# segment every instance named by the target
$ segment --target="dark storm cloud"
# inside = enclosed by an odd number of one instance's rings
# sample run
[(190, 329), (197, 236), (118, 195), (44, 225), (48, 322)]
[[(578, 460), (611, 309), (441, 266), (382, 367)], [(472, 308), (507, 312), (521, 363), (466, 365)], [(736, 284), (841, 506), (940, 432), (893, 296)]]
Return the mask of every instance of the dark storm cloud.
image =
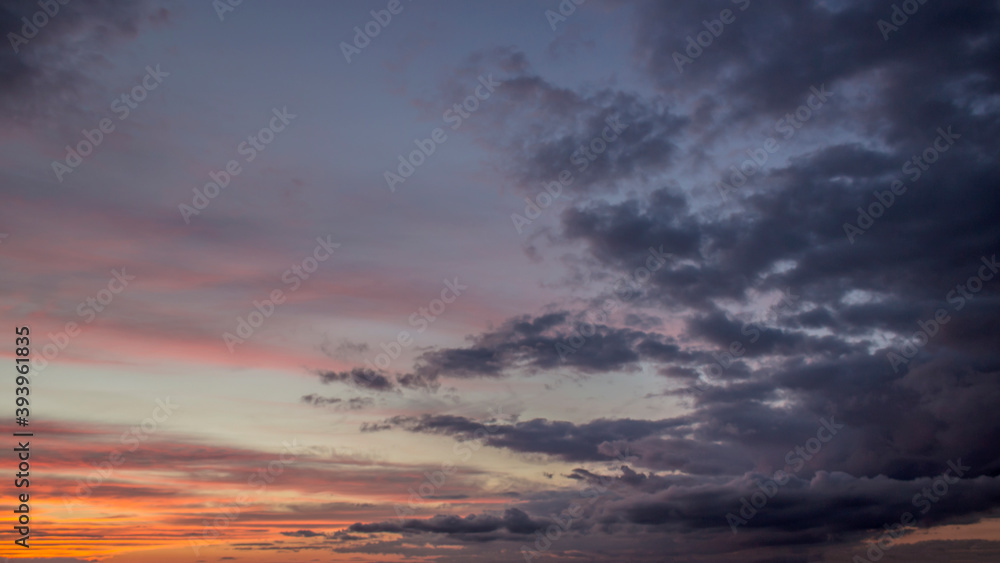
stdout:
[(27, 27), (22, 18), (33, 19), (38, 12), (45, 13), (36, 1), (0, 0), (0, 27), (4, 40), (0, 53), (0, 113), (6, 119), (25, 120), (51, 116), (54, 112), (52, 105), (58, 99), (61, 108), (93, 85), (87, 74), (88, 65), (100, 64), (104, 57), (103, 51), (118, 41), (135, 38), (142, 27), (167, 22), (171, 15), (172, 3), (145, 1), (104, 0), (91, 2), (57, 2), (59, 12), (50, 17), (36, 19), (45, 25)]
[(385, 375), (377, 371), (366, 368), (354, 368), (350, 370), (341, 372), (331, 371), (325, 371), (317, 372), (318, 377), (322, 383), (327, 384), (337, 382), (342, 382), (359, 388), (377, 391), (391, 391), (396, 389), (396, 385)]
[[(707, 96), (717, 95), (743, 113), (773, 112), (778, 115), (799, 104), (798, 96), (813, 86), (853, 78), (874, 69), (887, 71), (890, 83), (935, 75), (939, 80), (923, 82), (925, 87), (939, 91), (948, 84), (940, 79), (976, 74), (981, 77), (975, 87), (979, 92), (996, 92), (1000, 75), (1000, 56), (996, 47), (1000, 19), (994, 4), (974, 1), (926, 2), (898, 31), (889, 33), (887, 41), (876, 22), (890, 19), (892, 4), (845, 0), (831, 11), (832, 2), (803, 2), (792, 0), (766, 2), (647, 2), (637, 12), (636, 53), (652, 78), (668, 88), (687, 86), (695, 93), (703, 86)], [(695, 61), (679, 72), (672, 53), (685, 51), (686, 37), (704, 31), (703, 20), (718, 19), (721, 9), (733, 9), (736, 17)], [(913, 119), (934, 121), (939, 115), (919, 115), (912, 91), (899, 90), (885, 100), (884, 109), (895, 107), (895, 121), (901, 125)], [(893, 141), (911, 136), (914, 129), (906, 126), (906, 131)]]
[[(852, 156), (830, 148), (794, 161), (789, 167), (769, 174), (770, 190), (747, 193), (743, 213), (724, 220), (696, 219), (680, 204), (665, 208), (661, 201), (675, 199), (674, 190), (659, 190), (637, 202), (584, 204), (566, 212), (563, 217), (564, 237), (584, 243), (593, 257), (625, 273), (633, 265), (619, 256), (639, 256), (659, 240), (670, 240), (664, 231), (683, 221), (690, 236), (699, 237), (697, 246), (679, 238), (664, 244), (664, 251), (676, 256), (670, 264), (654, 273), (647, 294), (664, 305), (695, 307), (710, 312), (715, 308), (711, 301), (722, 298), (743, 300), (751, 290), (770, 291), (790, 287), (804, 302), (825, 307), (829, 326), (855, 331), (878, 324), (879, 328), (900, 329), (931, 307), (939, 307), (950, 289), (976, 272), (982, 256), (995, 254), (1000, 228), (993, 219), (1000, 210), (1000, 196), (988, 189), (989, 179), (1000, 171), (996, 162), (979, 159), (986, 147), (969, 141), (963, 146), (956, 145), (889, 208), (868, 230), (851, 244), (842, 225), (857, 221), (859, 205), (867, 207), (875, 200), (872, 191), (886, 192), (900, 166), (863, 172), (855, 169)], [(885, 296), (869, 304), (840, 303), (849, 293), (863, 290)], [(925, 142), (915, 141), (912, 148), (902, 149), (890, 160), (902, 164)], [(777, 268), (782, 262), (793, 265), (784, 271)], [(937, 184), (948, 189), (930, 189)], [(840, 170), (829, 168), (839, 162)]]
[(564, 421), (553, 421), (538, 419), (507, 424), (497, 423), (481, 423), (465, 417), (450, 415), (424, 415), (420, 417), (399, 416), (388, 419), (379, 429), (398, 427), (411, 432), (451, 436), (461, 440), (483, 439), (488, 446), (524, 453), (542, 453), (570, 461), (602, 460), (615, 459), (616, 453), (601, 449), (602, 444), (613, 442), (627, 442), (651, 436), (681, 432), (685, 424), (684, 419), (669, 419), (656, 421), (624, 419), (600, 419), (579, 425)]
[[(770, 482), (770, 475), (750, 474), (730, 481), (711, 477), (695, 479), (681, 475), (659, 476), (636, 472), (624, 465), (620, 475), (604, 475), (579, 468), (564, 477), (581, 483), (578, 490), (564, 493), (554, 503), (550, 496), (525, 499), (521, 509), (508, 509), (503, 517), (490, 513), (371, 523), (356, 523), (345, 530), (352, 533), (445, 534), (467, 541), (514, 539), (493, 534), (506, 528), (511, 534), (529, 534), (557, 523), (573, 541), (591, 535), (623, 535), (634, 539), (644, 537), (639, 531), (656, 534), (692, 534), (709, 541), (710, 548), (670, 545), (667, 554), (690, 554), (691, 549), (722, 554), (764, 546), (796, 545), (802, 547), (826, 547), (833, 535), (841, 541), (856, 541), (903, 520), (923, 529), (937, 525), (975, 522), (988, 515), (1000, 498), (1000, 478), (957, 479), (951, 465), (960, 470), (967, 466), (959, 462), (939, 467), (936, 475), (905, 481), (883, 477), (861, 479), (842, 473), (821, 472), (809, 481), (793, 476), (782, 487)], [(750, 512), (743, 502), (755, 494), (763, 495), (761, 484), (771, 493), (764, 505)], [(730, 523), (737, 518), (743, 519), (734, 535)], [(547, 517), (531, 517), (534, 511), (547, 513)]]
[(503, 516), (471, 514), (465, 517), (446, 515), (440, 515), (427, 519), (411, 519), (407, 520), (375, 523), (355, 523), (348, 528), (349, 532), (362, 533), (393, 533), (412, 534), (431, 533), (458, 536), (473, 541), (481, 541), (474, 536), (504, 531), (511, 534), (526, 535), (545, 528), (549, 523), (543, 520), (533, 519), (521, 510), (512, 508), (504, 511)]
[[(522, 53), (508, 49), (497, 49), (474, 58), (482, 64), (489, 62), (503, 69), (502, 84), (496, 91), (497, 99), (490, 99), (491, 115), (495, 116), (485, 140), (506, 155), (502, 164), (517, 186), (533, 194), (568, 170), (573, 177), (572, 186), (566, 189), (578, 194), (594, 190), (608, 191), (614, 189), (622, 179), (641, 175), (651, 169), (659, 168), (676, 156), (675, 138), (679, 136), (686, 119), (670, 111), (663, 100), (645, 100), (634, 94), (610, 88), (581, 92), (551, 83), (537, 74)], [(530, 120), (531, 128), (522, 127), (524, 120)]]
[[(931, 487), (943, 481), (937, 476), (921, 478), (914, 481), (899, 481), (886, 478), (858, 479), (843, 473), (822, 473), (811, 481), (794, 478), (777, 490), (764, 507), (747, 519), (745, 541), (759, 541), (754, 532), (767, 536), (772, 529), (790, 533), (786, 540), (808, 543), (819, 540), (825, 534), (856, 534), (897, 522), (904, 513), (912, 514), (918, 527), (962, 520), (973, 521), (987, 514), (1000, 499), (1000, 480), (992, 478), (958, 480), (948, 486), (944, 494), (936, 495)], [(761, 491), (756, 483), (768, 481), (769, 476), (759, 475), (720, 486), (693, 488), (674, 487), (651, 494), (636, 495), (626, 500), (610, 503), (609, 512), (621, 514), (627, 522), (649, 525), (664, 525), (668, 527), (716, 528), (725, 527), (727, 512), (737, 515), (743, 506), (740, 499)], [(938, 469), (942, 473), (948, 466)]]
[[(627, 268), (643, 262), (649, 247), (663, 247), (663, 251), (678, 258), (699, 259), (703, 236), (696, 221), (691, 215), (685, 198), (679, 194), (663, 190), (655, 193), (644, 208), (634, 199), (613, 207), (601, 201), (582, 207), (568, 209), (563, 216), (564, 236), (571, 239), (584, 239), (591, 243), (591, 250), (602, 262), (618, 264)], [(639, 252), (635, 246), (646, 243)]]
[(299, 530), (294, 532), (279, 532), (283, 535), (291, 537), (305, 537), (309, 538), (314, 537), (323, 537), (324, 534), (311, 531), (312, 530)]
[(351, 410), (357, 410), (374, 404), (374, 399), (363, 397), (355, 397), (345, 401), (341, 398), (335, 397), (324, 397), (314, 394), (308, 394), (301, 397), (301, 401), (316, 406), (321, 406), (336, 405)]
[(301, 401), (317, 406), (341, 403), (342, 399), (334, 397), (329, 398), (320, 396), (313, 394), (309, 394), (301, 397)]
[[(591, 323), (586, 320), (562, 311), (533, 317), (523, 316), (511, 319), (494, 331), (475, 336), (468, 347), (432, 350), (421, 355), (410, 377), (417, 377), (430, 381), (443, 377), (465, 378), (470, 377), (504, 377), (512, 374), (517, 368), (531, 371), (556, 369), (564, 367), (586, 373), (600, 373), (634, 368), (643, 356), (659, 360), (691, 358), (667, 338), (652, 333)], [(576, 335), (588, 335), (581, 346), (572, 346), (569, 341)]]
[[(886, 40), (876, 22), (892, 17), (892, 2), (786, 2), (644, 2), (637, 7), (635, 55), (662, 92), (689, 102), (692, 116), (676, 119), (658, 103), (621, 93), (596, 94), (557, 86), (531, 72), (524, 57), (511, 55), (507, 97), (546, 117), (539, 127), (510, 107), (502, 108), (507, 129), (522, 128), (515, 148), (509, 177), (521, 186), (555, 178), (565, 159), (611, 109), (632, 117), (660, 142), (616, 147), (586, 186), (628, 186), (635, 190), (614, 197), (593, 189), (563, 212), (548, 239), (560, 248), (583, 249), (582, 259), (607, 275), (630, 274), (653, 246), (671, 257), (642, 287), (632, 311), (671, 319), (683, 332), (675, 338), (606, 323), (579, 352), (560, 363), (552, 345), (569, 335), (578, 317), (572, 311), (518, 318), (472, 339), (467, 347), (428, 351), (413, 371), (429, 378), (502, 377), (518, 369), (530, 372), (563, 367), (584, 373), (620, 370), (650, 362), (669, 378), (705, 378), (700, 388), (663, 391), (691, 399), (692, 409), (676, 420), (564, 422), (544, 420), (484, 423), (449, 415), (392, 418), (381, 427), (483, 440), (492, 447), (580, 462), (612, 461), (619, 450), (630, 453), (614, 494), (603, 497), (572, 530), (637, 539), (636, 528), (661, 534), (688, 533), (705, 541), (705, 547), (667, 545), (661, 552), (714, 560), (813, 560), (833, 545), (855, 543), (912, 511), (918, 527), (977, 522), (1000, 506), (1000, 423), (994, 413), (1000, 394), (999, 276), (993, 271), (971, 298), (954, 297), (1000, 250), (997, 140), (1000, 136), (1000, 9), (995, 2), (927, 2)], [(667, 179), (655, 190), (641, 187), (647, 174), (673, 174), (681, 163), (695, 171), (724, 170), (731, 162), (711, 162), (712, 148), (795, 109), (812, 88), (824, 85), (838, 94), (802, 134), (719, 209), (716, 188)], [(791, 458), (805, 462), (736, 536), (725, 519)], [(734, 9), (738, 18), (680, 74), (671, 55), (724, 8)], [(950, 315), (898, 370), (886, 358), (942, 308)], [(957, 459), (969, 469), (924, 513), (913, 499)], [(798, 297), (792, 307), (744, 332), (769, 295), (789, 291)], [(794, 454), (827, 425), (840, 425), (836, 435), (809, 459)], [(546, 491), (520, 505), (528, 515), (550, 514), (554, 493)], [(883, 208), (861, 235), (844, 232), (875, 201)], [(742, 351), (714, 376), (706, 368), (735, 341)], [(566, 476), (590, 484), (604, 477), (590, 468), (577, 468)], [(812, 551), (775, 556), (780, 545)], [(907, 189), (894, 195), (889, 189), (897, 179)]]
[(751, 358), (766, 355), (792, 356), (797, 354), (838, 356), (852, 352), (854, 348), (838, 338), (830, 336), (813, 337), (806, 334), (767, 326), (752, 319), (742, 322), (733, 319), (723, 312), (718, 310), (694, 317), (686, 323), (688, 335), (698, 338), (723, 350), (728, 350), (733, 342), (740, 342), (743, 357)]

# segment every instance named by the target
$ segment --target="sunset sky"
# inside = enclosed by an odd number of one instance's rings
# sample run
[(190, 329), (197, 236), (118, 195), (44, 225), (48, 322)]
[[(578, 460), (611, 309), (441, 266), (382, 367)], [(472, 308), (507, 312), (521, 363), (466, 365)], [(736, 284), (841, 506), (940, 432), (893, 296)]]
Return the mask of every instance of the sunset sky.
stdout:
[[(2, 558), (69, 563), (248, 562), (641, 562), (1000, 561), (1000, 195), (1000, 1), (741, 0), (255, 1), (0, 0), (0, 303), (6, 443)], [(15, 328), (30, 328), (30, 423), (15, 425)], [(15, 487), (18, 439), (12, 432), (30, 432), (30, 487)], [(16, 545), (18, 494), (30, 493), (30, 549)]]

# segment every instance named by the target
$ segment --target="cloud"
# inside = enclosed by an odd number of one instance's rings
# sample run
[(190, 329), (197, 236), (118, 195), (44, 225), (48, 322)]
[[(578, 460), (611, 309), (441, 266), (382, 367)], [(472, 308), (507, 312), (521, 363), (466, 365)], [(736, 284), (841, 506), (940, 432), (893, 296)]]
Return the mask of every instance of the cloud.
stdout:
[(313, 394), (302, 395), (301, 401), (316, 406), (323, 406), (334, 405), (341, 406), (349, 410), (358, 410), (374, 404), (374, 399), (365, 397), (356, 397), (349, 399), (345, 402), (343, 399), (336, 397), (324, 397)]
[[(507, 319), (457, 345), (421, 348), (412, 368), (393, 373), (361, 367), (313, 372), (322, 384), (342, 384), (406, 406), (361, 424), (361, 431), (407, 433), (482, 441), (524, 473), (542, 476), (506, 489), (490, 488), (506, 467), (465, 468), (446, 490), (427, 496), (434, 517), (382, 521), (435, 467), (415, 467), (340, 456), (328, 460), (308, 453), (271, 484), (283, 500), (242, 512), (236, 533), (246, 549), (335, 549), (382, 558), (477, 560), (514, 554), (572, 505), (585, 507), (550, 554), (610, 561), (813, 561), (854, 548), (908, 511), (953, 459), (971, 468), (916, 519), (920, 529), (992, 519), (1000, 498), (998, 278), (984, 278), (974, 297), (955, 297), (999, 248), (1000, 10), (995, 2), (927, 2), (887, 39), (877, 25), (893, 8), (859, 0), (748, 2), (618, 2), (588, 3), (571, 22), (585, 42), (631, 29), (634, 41), (588, 52), (585, 60), (566, 50), (558, 68), (538, 63), (516, 48), (501, 47), (473, 54), (458, 73), (492, 67), (503, 84), (461, 132), (484, 148), (501, 177), (488, 180), (530, 196), (569, 168), (575, 180), (531, 237), (530, 255), (554, 259), (544, 267), (586, 269), (587, 287), (546, 284), (546, 307), (511, 313), (507, 302), (485, 309)], [(110, 192), (76, 190), (61, 206), (32, 207), (35, 197), (13, 198), (10, 221), (27, 233), (32, 216), (45, 211), (59, 244), (4, 244), (4, 255), (18, 262), (24, 296), (65, 283), (80, 295), (44, 301), (70, 317), (94, 278), (102, 284), (109, 256), (132, 256), (170, 294), (210, 286), (212, 293), (176, 301), (183, 315), (168, 320), (144, 293), (118, 303), (94, 330), (100, 351), (233, 364), (208, 348), (222, 314), (215, 291), (238, 291), (242, 308), (283, 269), (290, 245), (255, 217), (224, 220), (182, 233), (158, 213)], [(59, 122), (61, 128), (87, 110), (105, 50), (173, 17), (173, 12), (148, 3), (72, 2), (18, 53), (0, 52), (0, 112), (11, 123)], [(96, 488), (91, 498), (130, 508), (149, 497), (168, 508), (162, 520), (192, 529), (228, 499), (190, 496), (191, 482), (232, 489), (274, 460), (274, 454), (158, 435), (128, 455), (123, 471)], [(517, 377), (618, 375), (625, 371), (653, 387), (644, 409), (617, 420), (573, 406), (572, 415), (533, 412), (529, 420), (478, 420), (434, 410), (423, 415), (408, 392), (519, 383)], [(357, 301), (417, 304), (395, 264), (374, 274), (345, 267), (337, 282), (316, 276), (289, 307), (329, 316), (342, 312), (316, 303)], [(56, 493), (72, 494), (78, 480), (115, 449), (123, 427), (41, 426), (58, 444), (48, 461), (60, 473), (49, 484)], [(804, 462), (737, 535), (725, 519), (751, 497), (832, 419), (844, 427)], [(895, 547), (884, 560), (950, 559), (979, 548), (979, 560), (995, 560), (996, 544), (935, 544)], [(681, 74), (672, 55), (726, 7), (738, 17)], [(770, 136), (781, 147), (724, 200), (716, 187)], [(623, 300), (601, 281), (632, 277), (651, 247), (669, 257)], [(785, 137), (776, 125), (805, 103), (813, 87), (829, 87), (831, 100)], [(950, 315), (898, 370), (886, 360), (942, 309)], [(296, 364), (297, 352), (270, 353), (262, 340), (239, 361), (276, 369)], [(375, 399), (308, 393), (301, 403), (351, 410), (374, 405)], [(595, 160), (573, 160), (609, 126), (609, 119), (628, 126)], [(315, 501), (332, 483), (374, 499), (370, 506)], [(319, 346), (329, 358), (355, 361), (369, 346), (344, 339)], [(0, 2), (0, 29), (16, 29), (32, 3)], [(154, 486), (137, 485), (124, 471), (149, 472), (164, 465), (177, 473)], [(266, 256), (280, 268), (218, 262), (221, 248), (237, 256)], [(445, 80), (446, 101), (469, 95), (465, 77)], [(278, 528), (282, 543), (253, 543), (262, 524)], [(767, 318), (777, 294), (796, 294), (793, 306)], [(860, 235), (844, 232), (863, 213), (877, 215)], [(930, 154), (942, 129), (954, 131), (956, 143)], [(609, 295), (620, 306), (616, 314), (592, 315)], [(441, 98), (421, 103), (437, 122)], [(358, 522), (330, 535), (315, 531), (346, 522)], [(142, 258), (128, 254), (139, 230)], [(373, 280), (403, 279), (388, 291)], [(34, 323), (65, 321), (37, 312)], [(35, 194), (30, 185), (16, 181), (14, 191)], [(586, 12), (608, 28), (588, 28)], [(469, 239), (477, 253), (492, 241)], [(181, 247), (151, 246), (181, 237)], [(467, 400), (460, 390), (448, 390), (448, 399)], [(600, 69), (605, 60), (633, 66)]]
[[(645, 99), (634, 93), (611, 87), (599, 88), (584, 92), (555, 84), (541, 76), (532, 66), (525, 54), (517, 49), (504, 47), (482, 51), (468, 57), (467, 71), (489, 67), (502, 69), (496, 79), (502, 82), (490, 100), (490, 111), (477, 119), (484, 143), (500, 155), (499, 165), (518, 189), (534, 196), (546, 184), (556, 181), (564, 170), (573, 176), (571, 191), (575, 194), (613, 192), (624, 179), (640, 178), (675, 158), (679, 151), (675, 143), (688, 119), (677, 113), (673, 113), (663, 98)], [(443, 85), (448, 97), (460, 95), (464, 87), (458, 78), (452, 78)], [(422, 101), (421, 105), (438, 107), (432, 103)]]
[[(171, 2), (104, 0), (99, 2), (72, 2), (58, 5), (59, 12), (54, 15), (31, 37), (21, 34), (25, 31), (31, 34), (32, 28), (25, 29), (24, 17), (30, 19), (41, 9), (37, 2), (21, 2), (6, 0), (0, 3), (0, 27), (8, 44), (0, 52), (0, 117), (17, 122), (31, 122), (36, 119), (49, 118), (59, 109), (83, 110), (66, 104), (81, 98), (82, 93), (97, 86), (87, 72), (102, 64), (104, 51), (117, 42), (135, 39), (143, 28), (161, 25), (171, 20), (173, 7)], [(9, 33), (27, 40), (13, 39)]]
[(321, 371), (317, 373), (321, 382), (325, 384), (337, 382), (342, 382), (359, 388), (376, 391), (388, 391), (395, 390), (396, 386), (390, 379), (380, 372), (366, 368), (354, 368), (350, 370), (338, 372), (334, 371)]
[(600, 419), (579, 425), (564, 421), (552, 421), (540, 419), (504, 424), (498, 422), (482, 423), (465, 417), (452, 415), (423, 415), (419, 417), (397, 416), (370, 430), (385, 430), (391, 428), (402, 428), (410, 432), (451, 436), (461, 440), (484, 439), (487, 445), (522, 453), (541, 453), (570, 461), (600, 460), (615, 459), (616, 453), (602, 451), (602, 445), (619, 441), (628, 442), (649, 436), (678, 432), (685, 424), (684, 419), (675, 419), (654, 421), (626, 419)]
[(317, 537), (324, 537), (324, 534), (316, 532), (309, 530), (299, 530), (294, 532), (281, 532), (281, 535), (292, 537), (302, 537), (306, 538)]
[[(566, 305), (549, 312), (518, 316), (470, 338), (467, 346), (429, 350), (419, 357), (412, 372), (425, 380), (493, 378), (560, 370), (589, 374), (656, 366), (667, 380), (702, 378), (702, 390), (666, 388), (664, 394), (691, 398), (690, 409), (676, 419), (486, 422), (445, 414), (394, 417), (368, 427), (482, 440), (491, 447), (578, 463), (610, 461), (618, 450), (630, 453), (614, 494), (600, 500), (578, 529), (619, 537), (643, 537), (637, 528), (668, 537), (688, 533), (706, 543), (662, 552), (696, 556), (752, 554), (759, 560), (797, 560), (807, 555), (780, 552), (783, 545), (821, 554), (832, 541), (852, 544), (913, 508), (914, 494), (930, 484), (948, 460), (963, 459), (971, 471), (919, 520), (919, 528), (987, 518), (999, 500), (997, 434), (991, 405), (1000, 400), (996, 281), (989, 281), (974, 298), (957, 301), (948, 297), (998, 251), (1000, 197), (992, 186), (1000, 172), (994, 143), (1000, 130), (999, 8), (978, 2), (928, 3), (886, 42), (875, 23), (892, 10), (868, 2), (787, 2), (750, 5), (681, 76), (671, 56), (703, 22), (736, 3), (647, 2), (636, 5), (635, 59), (661, 92), (677, 102), (668, 109), (656, 97), (560, 86), (535, 74), (524, 55), (506, 50), (496, 55), (509, 69), (495, 146), (511, 161), (505, 175), (520, 188), (555, 178), (564, 161), (610, 111), (630, 116), (638, 131), (652, 131), (653, 143), (631, 140), (610, 151), (541, 239), (591, 269), (593, 280), (627, 276), (642, 264), (651, 246), (671, 257), (643, 283), (624, 312), (669, 318), (679, 330), (669, 337), (652, 324), (638, 330), (616, 318), (603, 319), (578, 352), (561, 359), (555, 347), (576, 332), (586, 310)], [(822, 84), (834, 92), (829, 103), (789, 139), (778, 136), (783, 150), (724, 202), (714, 185), (765, 135)], [(733, 537), (724, 519), (763, 479), (786, 466), (787, 454), (814, 437), (823, 419), (834, 419), (845, 428), (808, 461), (741, 533)], [(942, 308), (952, 316), (902, 369), (895, 370), (885, 358)], [(949, 126), (960, 138), (930, 164), (917, 161)], [(884, 211), (852, 241), (844, 229), (876, 201)], [(776, 294), (788, 291), (799, 297), (792, 307), (761, 320)], [(529, 515), (548, 514), (555, 491), (546, 504), (532, 494), (520, 507)], [(716, 377), (708, 370), (735, 342), (740, 350)], [(592, 482), (601, 475), (583, 466), (567, 474), (572, 481)], [(905, 193), (886, 196), (896, 179), (908, 186)]]
[(347, 528), (348, 531), (358, 533), (389, 533), (412, 534), (430, 533), (451, 535), (471, 541), (484, 541), (476, 536), (503, 531), (518, 535), (528, 535), (545, 528), (549, 523), (531, 518), (524, 512), (515, 508), (504, 510), (502, 516), (472, 514), (465, 517), (449, 515), (440, 515), (425, 519), (410, 519), (399, 522), (356, 523)]
[[(462, 348), (442, 348), (423, 353), (418, 359), (412, 375), (431, 382), (441, 378), (507, 377), (517, 370), (532, 372), (565, 368), (584, 373), (598, 373), (633, 369), (644, 356), (663, 359), (673, 357), (684, 360), (685, 356), (669, 339), (656, 334), (624, 328), (615, 328), (566, 311), (559, 311), (533, 317), (526, 315), (509, 319), (496, 329), (471, 338), (472, 344)], [(588, 333), (582, 346), (573, 346), (570, 339)]]

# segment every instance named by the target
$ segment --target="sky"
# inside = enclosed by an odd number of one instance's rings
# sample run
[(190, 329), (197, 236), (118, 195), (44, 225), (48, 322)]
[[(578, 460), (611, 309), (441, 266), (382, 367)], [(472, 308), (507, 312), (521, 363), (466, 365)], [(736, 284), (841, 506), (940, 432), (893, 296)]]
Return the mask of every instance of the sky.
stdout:
[(1000, 196), (1000, 1), (737, 0), (288, 1), (0, 0), (0, 316), (7, 332), (0, 354), (11, 369), (0, 390), (6, 405), (3, 559), (54, 562), (654, 562), (1000, 561), (1000, 323)]

